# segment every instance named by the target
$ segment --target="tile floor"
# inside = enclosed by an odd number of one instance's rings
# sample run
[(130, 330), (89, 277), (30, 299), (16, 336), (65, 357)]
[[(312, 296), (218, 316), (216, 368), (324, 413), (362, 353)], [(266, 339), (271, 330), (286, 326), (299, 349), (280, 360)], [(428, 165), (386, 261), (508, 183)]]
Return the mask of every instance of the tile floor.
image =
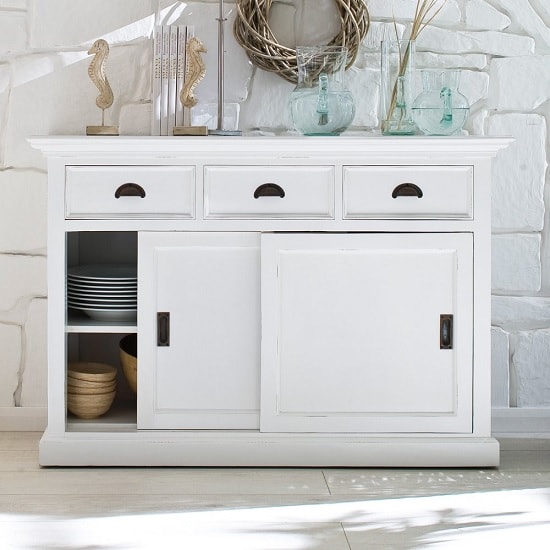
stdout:
[(497, 469), (285, 469), (153, 468), (62, 468), (40, 469), (37, 465), (37, 450), (40, 434), (0, 432), (0, 550), (283, 550), (452, 549), (550, 549), (550, 439), (502, 440), (501, 468)]

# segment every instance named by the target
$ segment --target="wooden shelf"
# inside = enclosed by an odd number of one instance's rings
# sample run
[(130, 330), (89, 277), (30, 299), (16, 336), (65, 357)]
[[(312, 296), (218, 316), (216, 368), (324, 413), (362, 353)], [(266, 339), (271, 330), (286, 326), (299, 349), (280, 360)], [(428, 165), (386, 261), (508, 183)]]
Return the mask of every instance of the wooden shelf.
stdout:
[(67, 431), (76, 432), (97, 432), (106, 431), (110, 432), (129, 431), (135, 431), (137, 427), (136, 401), (131, 399), (115, 399), (114, 403), (106, 414), (98, 418), (88, 420), (79, 418), (70, 413), (67, 416)]

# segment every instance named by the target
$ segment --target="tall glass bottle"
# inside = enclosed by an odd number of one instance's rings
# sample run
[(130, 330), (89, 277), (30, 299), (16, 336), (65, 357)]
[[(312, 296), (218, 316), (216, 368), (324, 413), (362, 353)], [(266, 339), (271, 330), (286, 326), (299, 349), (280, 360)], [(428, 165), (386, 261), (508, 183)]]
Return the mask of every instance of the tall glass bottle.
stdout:
[(386, 40), (381, 42), (381, 79), (380, 102), (380, 123), (382, 134), (387, 135), (411, 135), (416, 133), (417, 129), (412, 116), (412, 104), (414, 97), (413, 82), (413, 75), (415, 60), (415, 40)]

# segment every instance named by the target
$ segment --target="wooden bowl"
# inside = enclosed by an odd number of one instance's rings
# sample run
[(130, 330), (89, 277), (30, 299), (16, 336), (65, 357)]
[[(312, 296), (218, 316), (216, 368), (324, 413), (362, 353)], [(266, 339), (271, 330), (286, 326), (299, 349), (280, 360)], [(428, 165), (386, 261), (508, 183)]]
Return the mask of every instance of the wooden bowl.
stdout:
[(113, 381), (106, 386), (90, 387), (85, 387), (75, 386), (68, 384), (67, 387), (67, 394), (74, 395), (100, 395), (112, 392), (116, 390), (116, 381)]
[(104, 414), (108, 411), (112, 404), (116, 394), (116, 390), (109, 393), (88, 395), (67, 394), (67, 407), (70, 412), (76, 416), (83, 419), (94, 419)]
[(114, 380), (116, 376), (116, 368), (108, 364), (91, 362), (69, 362), (67, 375), (77, 379), (95, 382), (106, 382)]
[(86, 388), (94, 390), (100, 393), (104, 393), (109, 390), (104, 389), (111, 386), (116, 383), (116, 380), (103, 381), (93, 382), (95, 381), (82, 380), (78, 378), (74, 378), (69, 372), (67, 378), (67, 387), (74, 388), (72, 387), (81, 388)]
[(131, 390), (135, 393), (137, 393), (137, 334), (129, 334), (121, 339), (119, 347), (119, 354), (124, 376)]

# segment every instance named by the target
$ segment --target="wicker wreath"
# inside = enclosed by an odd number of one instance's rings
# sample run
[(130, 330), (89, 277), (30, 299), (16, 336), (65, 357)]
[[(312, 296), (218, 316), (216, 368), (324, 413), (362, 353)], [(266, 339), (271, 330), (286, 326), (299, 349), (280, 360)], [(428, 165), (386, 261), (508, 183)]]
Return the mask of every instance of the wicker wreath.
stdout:
[[(234, 34), (237, 41), (245, 50), (251, 62), (264, 70), (276, 73), (289, 82), (296, 83), (298, 79), (298, 72), (296, 54), (296, 50), (279, 44), (268, 23), (270, 10), (273, 0), (236, 0), (237, 11), (234, 26)], [(340, 19), (341, 27), (339, 33), (327, 44), (331, 46), (343, 46), (348, 48), (348, 57), (346, 69), (352, 65), (357, 55), (359, 47), (369, 28), (370, 22), (369, 14), (364, 0), (335, 0)]]

